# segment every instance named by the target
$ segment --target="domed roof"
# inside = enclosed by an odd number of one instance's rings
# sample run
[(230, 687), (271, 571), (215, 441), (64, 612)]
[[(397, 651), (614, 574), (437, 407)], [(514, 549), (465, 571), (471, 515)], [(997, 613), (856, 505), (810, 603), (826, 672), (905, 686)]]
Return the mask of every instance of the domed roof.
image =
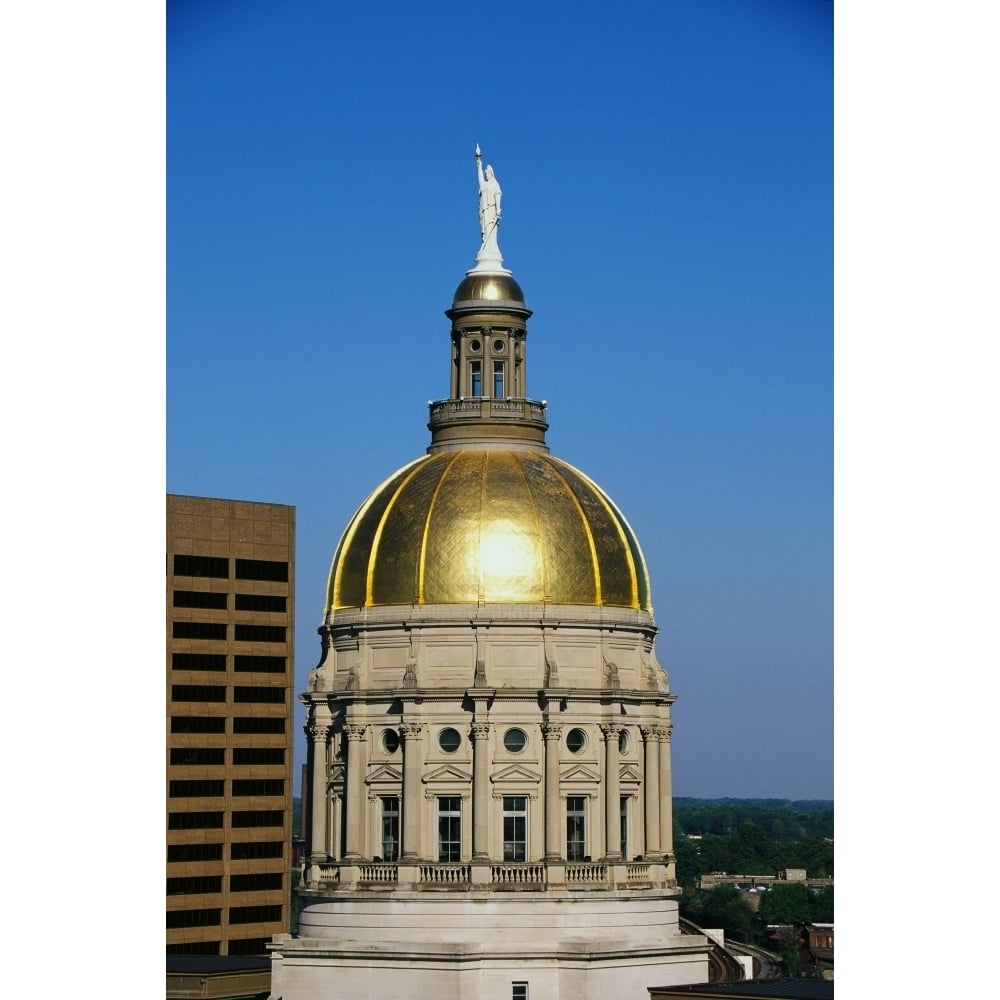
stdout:
[(509, 274), (473, 271), (466, 276), (456, 290), (453, 301), (453, 306), (469, 302), (514, 303), (524, 306), (524, 295), (517, 281)]
[(567, 463), (537, 451), (465, 450), (429, 454), (400, 469), (372, 493), (349, 523), (336, 552), (329, 580), (326, 610), (391, 605), (485, 603), (549, 603), (621, 607), (652, 611), (647, 567), (635, 535), (621, 513), (599, 487)]

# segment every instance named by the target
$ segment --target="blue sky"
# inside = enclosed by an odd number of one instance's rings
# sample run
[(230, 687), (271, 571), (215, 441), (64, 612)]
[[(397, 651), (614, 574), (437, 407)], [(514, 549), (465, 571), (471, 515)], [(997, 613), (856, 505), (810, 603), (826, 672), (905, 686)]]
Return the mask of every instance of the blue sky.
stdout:
[(833, 798), (833, 6), (825, 0), (685, 0), (681, 2), (468, 4), (173, 1), (167, 4), (167, 491), (285, 503), (298, 508), (296, 688), (318, 660), (326, 574), (341, 530), (371, 488), (427, 447), (426, 403), (448, 392), (449, 325), (443, 314), (478, 247), (474, 147), (478, 141), (505, 191), (501, 248), (534, 313), (529, 326), (529, 396), (549, 401), (551, 451), (585, 471), (609, 492), (639, 534), (652, 575), (659, 655), (677, 695), (673, 755), (676, 795)]

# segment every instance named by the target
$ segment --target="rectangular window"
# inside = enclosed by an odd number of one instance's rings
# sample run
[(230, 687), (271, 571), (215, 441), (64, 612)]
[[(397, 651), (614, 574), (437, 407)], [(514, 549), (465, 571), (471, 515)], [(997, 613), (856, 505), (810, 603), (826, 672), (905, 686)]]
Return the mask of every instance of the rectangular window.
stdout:
[(526, 808), (527, 798), (523, 796), (503, 796), (503, 861), (526, 861), (526, 841), (527, 821)]
[(221, 908), (212, 909), (189, 909), (166, 911), (166, 929), (203, 926), (216, 926), (221, 924)]
[(169, 781), (169, 797), (222, 797), (224, 793), (224, 781), (220, 779), (181, 779)]
[(225, 717), (199, 717), (175, 716), (171, 719), (171, 733), (225, 733)]
[(166, 895), (217, 893), (222, 892), (222, 875), (202, 875), (200, 876), (191, 876), (167, 878), (166, 883)]
[(227, 594), (201, 591), (174, 590), (173, 595), (173, 603), (175, 607), (216, 609), (227, 610)]
[(568, 796), (567, 801), (567, 841), (566, 848), (568, 861), (583, 861), (586, 854), (586, 825), (585, 806), (586, 800), (584, 796)]
[(176, 639), (196, 639), (225, 640), (227, 636), (227, 626), (223, 624), (196, 622), (183, 622), (173, 621), (172, 636)]
[[(208, 942), (186, 942), (175, 944), (168, 944), (166, 947), (166, 954), (185, 955), (219, 955), (220, 951), (220, 941), (210, 941)], [(230, 943), (230, 954), (235, 954), (232, 950), (232, 943)]]
[(251, 672), (286, 673), (286, 658), (275, 656), (251, 655), (234, 655), (234, 668), (236, 672)]
[(243, 703), (285, 704), (286, 689), (282, 687), (248, 686), (237, 686), (234, 690), (234, 703)]
[(461, 860), (461, 798), (457, 797), (438, 797), (438, 861), (445, 862), (456, 862)]
[(512, 1000), (528, 1000), (528, 982), (512, 982)]
[(236, 811), (232, 813), (232, 828), (270, 827), (283, 825), (284, 815), (283, 810), (248, 810), (246, 811)]
[(502, 399), (504, 396), (504, 378), (505, 362), (501, 361), (493, 361), (493, 399)]
[(283, 874), (279, 873), (259, 873), (236, 875), (230, 875), (230, 892), (238, 892), (280, 890), (282, 886)]
[(229, 924), (260, 923), (281, 921), (281, 905), (257, 905), (255, 906), (233, 907), (229, 908)]
[(622, 857), (627, 860), (629, 858), (628, 843), (628, 798), (622, 797), (620, 801), (620, 817), (621, 839), (621, 847)]
[(226, 672), (226, 656), (222, 654), (196, 653), (181, 653), (173, 652), (172, 656), (171, 667), (176, 670), (212, 671), (219, 672)]
[(168, 845), (167, 851), (168, 855), (167, 862), (175, 862), (212, 861), (222, 859), (223, 846), (221, 843), (209, 844), (184, 844)]
[(226, 702), (226, 688), (222, 685), (197, 685), (175, 684), (171, 686), (171, 699), (176, 702)]
[(285, 734), (285, 718), (252, 717), (234, 717), (233, 722), (233, 734)]
[(282, 643), (286, 641), (286, 626), (281, 626), (246, 624), (235, 624), (235, 639), (239, 641), (262, 642), (275, 642)]
[(235, 610), (240, 611), (252, 611), (279, 612), (283, 613), (287, 611), (287, 597), (281, 596), (244, 594), (236, 593), (235, 598)]
[(233, 779), (232, 784), (232, 793), (234, 797), (259, 795), (268, 796), (280, 796), (284, 794), (284, 779), (258, 779)]
[(232, 956), (254, 955), (257, 956), (269, 957), (267, 946), (273, 940), (269, 937), (262, 938), (252, 938), (236, 940), (230, 939), (228, 946), (228, 954)]
[(241, 860), (271, 858), (280, 858), (284, 856), (284, 845), (282, 841), (273, 842), (240, 842), (231, 844), (230, 857), (234, 860)]
[(228, 578), (229, 572), (229, 558), (193, 555), (174, 555), (174, 575), (195, 577)]
[(382, 796), (381, 801), (382, 810), (381, 829), (381, 855), (384, 861), (393, 862), (398, 861), (399, 839), (399, 798), (395, 796)]
[(474, 361), (470, 363), (471, 385), (471, 395), (474, 397), (482, 397), (482, 366), (480, 361)]
[(246, 580), (256, 580), (276, 582), (288, 582), (288, 563), (277, 561), (242, 559), (236, 558), (236, 578)]
[(223, 825), (223, 812), (188, 812), (170, 813), (168, 817), (168, 829), (172, 830), (189, 829), (221, 829)]
[(276, 765), (284, 765), (285, 755), (284, 749), (276, 748), (233, 748), (233, 765), (271, 764)]
[(221, 748), (176, 747), (170, 749), (170, 764), (192, 766), (203, 765), (221, 765), (225, 763), (224, 756), (225, 750)]

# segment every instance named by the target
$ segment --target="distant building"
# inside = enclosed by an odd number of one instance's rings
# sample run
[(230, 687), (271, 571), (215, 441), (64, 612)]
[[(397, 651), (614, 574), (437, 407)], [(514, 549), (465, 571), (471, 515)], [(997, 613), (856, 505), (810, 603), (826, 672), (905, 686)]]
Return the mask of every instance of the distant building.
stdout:
[(290, 916), (292, 728), (295, 508), (283, 505), (171, 495), (167, 497), (166, 633), (167, 785), (166, 953), (215, 956), (264, 955), (272, 935), (288, 931)]

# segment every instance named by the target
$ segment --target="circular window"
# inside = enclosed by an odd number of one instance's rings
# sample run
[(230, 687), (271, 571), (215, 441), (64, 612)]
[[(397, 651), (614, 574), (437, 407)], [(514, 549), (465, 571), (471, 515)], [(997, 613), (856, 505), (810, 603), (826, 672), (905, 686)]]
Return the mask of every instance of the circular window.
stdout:
[(396, 731), (392, 729), (387, 729), (383, 731), (381, 741), (383, 751), (388, 754), (395, 754), (400, 745), (400, 737)]
[(458, 731), (453, 728), (446, 728), (439, 733), (438, 740), (439, 745), (442, 750), (447, 753), (452, 753), (456, 751), (461, 743), (461, 737)]
[(472, 340), (470, 343), (470, 350), (473, 352), (477, 352), (481, 349), (481, 344), (479, 340)]
[(579, 728), (573, 728), (568, 734), (566, 740), (566, 745), (572, 754), (579, 753), (585, 746), (587, 741), (585, 732)]
[(504, 351), (505, 345), (502, 340), (495, 340), (493, 346), (494, 351), (497, 353), (501, 353)]
[(510, 728), (504, 735), (503, 740), (504, 746), (508, 752), (514, 753), (518, 753), (522, 751), (526, 745), (527, 739), (526, 735), (523, 730), (516, 728)]
[(627, 730), (622, 729), (619, 734), (619, 749), (620, 753), (625, 754), (628, 752), (629, 746), (629, 738)]

